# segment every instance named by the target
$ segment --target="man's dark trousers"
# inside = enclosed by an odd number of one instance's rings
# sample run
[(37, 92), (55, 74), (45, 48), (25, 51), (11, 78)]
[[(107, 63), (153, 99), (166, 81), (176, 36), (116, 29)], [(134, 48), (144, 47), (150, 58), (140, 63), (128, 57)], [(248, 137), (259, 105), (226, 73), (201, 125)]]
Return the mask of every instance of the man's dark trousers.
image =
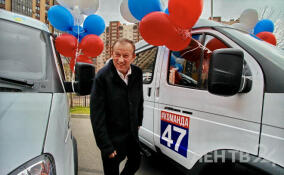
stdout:
[(103, 166), (105, 175), (119, 175), (119, 166), (120, 162), (124, 160), (126, 156), (127, 157), (127, 161), (124, 168), (121, 173), (121, 175), (134, 175), (134, 174), (139, 168), (141, 160), (140, 150), (139, 148), (139, 144), (136, 139), (135, 139), (131, 136), (129, 136), (122, 144), (124, 145), (120, 145), (120, 149), (117, 150), (117, 154), (114, 158), (110, 158), (103, 155), (102, 154)]

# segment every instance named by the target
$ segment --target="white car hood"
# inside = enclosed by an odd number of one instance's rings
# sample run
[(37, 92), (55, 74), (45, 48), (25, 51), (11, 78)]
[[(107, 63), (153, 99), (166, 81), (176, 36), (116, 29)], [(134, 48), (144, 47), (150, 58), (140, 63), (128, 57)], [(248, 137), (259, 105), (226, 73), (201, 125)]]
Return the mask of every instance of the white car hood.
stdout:
[(7, 174), (26, 162), (40, 155), (42, 151), (44, 142), (45, 136), (49, 115), (50, 108), (52, 99), (52, 94), (44, 93), (2, 93), (1, 91), (0, 96), (0, 174)]

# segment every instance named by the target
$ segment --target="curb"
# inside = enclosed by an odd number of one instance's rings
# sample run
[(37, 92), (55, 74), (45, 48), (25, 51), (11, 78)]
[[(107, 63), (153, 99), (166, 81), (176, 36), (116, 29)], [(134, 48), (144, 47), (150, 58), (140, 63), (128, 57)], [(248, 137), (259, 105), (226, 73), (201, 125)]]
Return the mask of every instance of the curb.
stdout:
[(90, 117), (90, 115), (88, 114), (71, 114), (71, 118), (80, 118), (89, 119)]

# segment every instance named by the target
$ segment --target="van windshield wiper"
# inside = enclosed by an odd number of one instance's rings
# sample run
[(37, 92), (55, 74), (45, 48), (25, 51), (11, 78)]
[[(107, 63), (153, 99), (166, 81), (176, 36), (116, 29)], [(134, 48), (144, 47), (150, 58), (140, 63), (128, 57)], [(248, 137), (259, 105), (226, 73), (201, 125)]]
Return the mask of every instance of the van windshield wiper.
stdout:
[(27, 81), (29, 80), (24, 80), (15, 78), (11, 78), (2, 76), (0, 76), (0, 80), (1, 80), (17, 84), (22, 85), (28, 86), (31, 87), (35, 84), (32, 82)]

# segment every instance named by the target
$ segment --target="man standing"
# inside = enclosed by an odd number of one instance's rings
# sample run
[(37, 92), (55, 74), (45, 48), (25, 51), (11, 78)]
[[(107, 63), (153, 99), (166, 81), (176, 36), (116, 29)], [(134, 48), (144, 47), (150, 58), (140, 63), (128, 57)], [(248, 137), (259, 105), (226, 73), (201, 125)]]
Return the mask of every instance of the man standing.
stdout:
[(141, 158), (138, 137), (138, 128), (142, 125), (143, 113), (143, 95), (142, 72), (140, 68), (131, 64), (135, 58), (135, 46), (132, 41), (123, 38), (115, 42), (113, 46), (112, 58), (96, 75), (91, 95), (91, 101), (90, 105), (91, 111), (91, 121), (97, 145), (101, 151), (104, 173), (106, 175), (119, 175), (119, 163), (127, 157), (127, 162), (121, 174), (122, 175), (133, 175), (139, 169)]

